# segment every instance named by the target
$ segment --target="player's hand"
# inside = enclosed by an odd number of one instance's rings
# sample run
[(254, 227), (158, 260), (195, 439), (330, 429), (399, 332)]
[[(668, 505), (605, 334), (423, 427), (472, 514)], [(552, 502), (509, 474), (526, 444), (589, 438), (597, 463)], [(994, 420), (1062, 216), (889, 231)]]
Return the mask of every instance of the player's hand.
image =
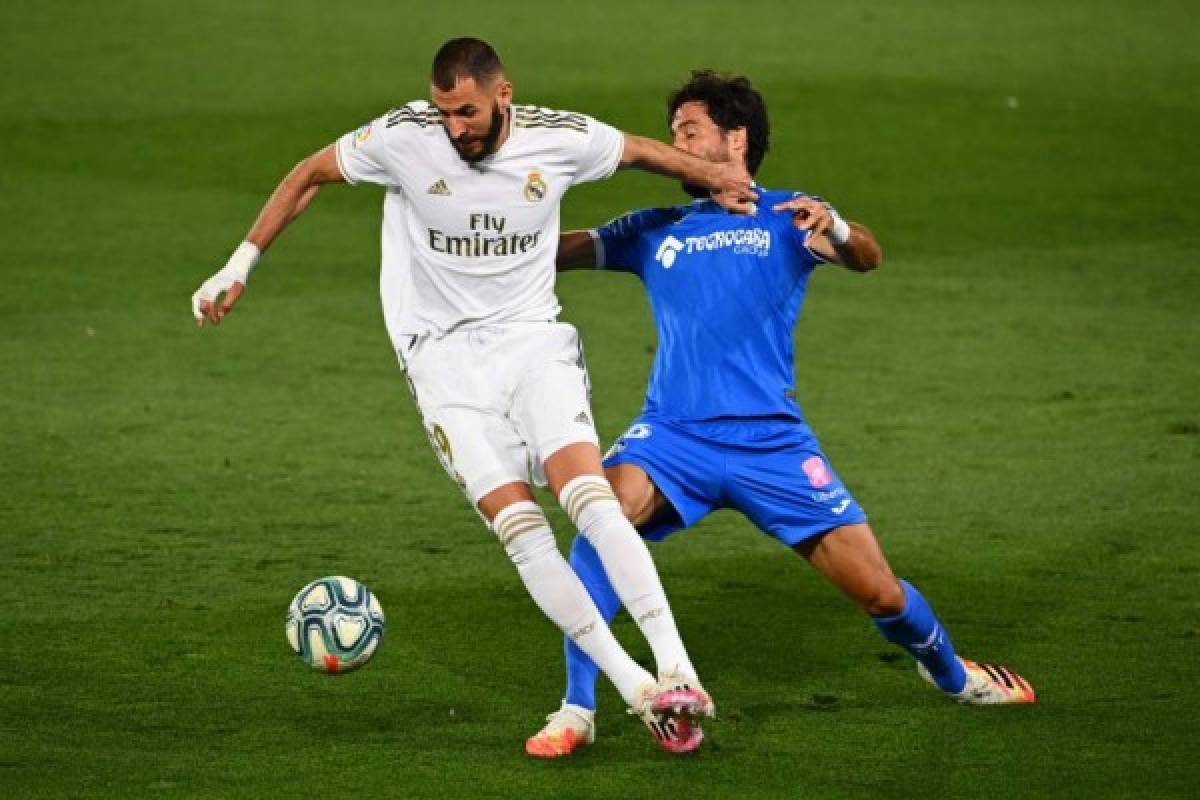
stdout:
[(712, 197), (716, 202), (729, 211), (740, 214), (756, 214), (758, 197), (753, 188), (753, 182), (743, 166), (730, 162), (713, 163)]
[(247, 239), (237, 247), (223, 268), (203, 283), (192, 297), (192, 311), (197, 327), (203, 327), (205, 320), (217, 326), (224, 316), (229, 313), (242, 295), (250, 273), (257, 262), (260, 255), (259, 247)]
[(773, 206), (774, 211), (791, 211), (793, 222), (797, 229), (811, 231), (811, 236), (823, 235), (833, 227), (835, 220), (830, 207), (822, 201), (811, 197), (796, 197)]
[(197, 327), (203, 327), (206, 320), (214, 325), (218, 325), (224, 316), (230, 312), (241, 296), (245, 287), (245, 276), (225, 267), (207, 280), (201, 286), (192, 296), (192, 311)]

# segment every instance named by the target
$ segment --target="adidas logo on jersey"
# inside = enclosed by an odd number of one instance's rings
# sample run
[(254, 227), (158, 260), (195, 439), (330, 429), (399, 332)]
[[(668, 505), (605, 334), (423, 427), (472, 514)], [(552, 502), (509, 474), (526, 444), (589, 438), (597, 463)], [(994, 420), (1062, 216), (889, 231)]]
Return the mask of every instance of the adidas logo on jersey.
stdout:
[(427, 193), (432, 195), (447, 196), (451, 195), (451, 192), (444, 179), (440, 179), (428, 188)]

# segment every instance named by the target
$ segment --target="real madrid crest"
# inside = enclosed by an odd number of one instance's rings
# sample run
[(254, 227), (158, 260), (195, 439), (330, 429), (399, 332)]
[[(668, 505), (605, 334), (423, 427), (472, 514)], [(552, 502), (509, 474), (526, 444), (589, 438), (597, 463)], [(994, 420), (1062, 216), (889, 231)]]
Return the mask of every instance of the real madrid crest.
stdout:
[(532, 203), (541, 201), (547, 195), (548, 188), (537, 169), (529, 173), (523, 192), (524, 196), (527, 201)]

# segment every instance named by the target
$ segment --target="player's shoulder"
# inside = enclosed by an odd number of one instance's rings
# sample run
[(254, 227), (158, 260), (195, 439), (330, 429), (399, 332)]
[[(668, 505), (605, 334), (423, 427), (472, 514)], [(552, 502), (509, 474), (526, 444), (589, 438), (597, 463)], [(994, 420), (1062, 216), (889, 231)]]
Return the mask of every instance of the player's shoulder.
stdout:
[(773, 221), (790, 222), (792, 213), (787, 211), (773, 211), (774, 206), (798, 198), (808, 198), (821, 202), (825, 202), (820, 196), (797, 190), (783, 189), (767, 189), (759, 186), (756, 190), (759, 197), (758, 203), (759, 215), (764, 214)]
[(686, 216), (689, 206), (670, 206), (668, 207), (651, 207), (632, 210), (617, 216), (603, 226), (602, 230), (611, 235), (626, 238), (632, 238), (644, 233), (675, 224)]
[(440, 114), (436, 108), (426, 101), (416, 100), (389, 110), (382, 118), (386, 129), (391, 130), (396, 129), (400, 131), (436, 129), (441, 123)]
[(820, 201), (824, 201), (821, 197), (804, 191), (785, 189), (771, 189), (759, 187), (756, 190), (760, 198), (758, 205), (761, 207), (769, 205), (773, 205), (788, 201), (794, 198), (810, 198)]
[(512, 108), (513, 124), (517, 128), (556, 133), (587, 133), (591, 118), (581, 113), (525, 104), (514, 104)]

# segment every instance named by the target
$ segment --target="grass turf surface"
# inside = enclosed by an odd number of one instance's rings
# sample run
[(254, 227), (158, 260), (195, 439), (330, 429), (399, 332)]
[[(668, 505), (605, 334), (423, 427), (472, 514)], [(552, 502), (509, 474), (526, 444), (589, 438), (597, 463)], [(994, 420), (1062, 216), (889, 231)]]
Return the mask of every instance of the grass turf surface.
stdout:
[[(5, 292), (0, 295), (0, 577), (5, 668), (0, 671), (0, 785), (10, 797), (266, 797), (315, 792), (416, 797), (632, 797), (667, 791), (698, 797), (1183, 796), (1195, 792), (1200, 620), (1197, 613), (1200, 438), (1197, 243), (1200, 46), (1189, 3), (755, 4), (455, 5), (453, 13), (367, 1), (336, 10), (320, 3), (77, 4), (12, 0), (0, 12), (0, 211)], [(829, 269), (815, 276), (797, 338), (799, 398), (835, 464), (868, 510), (897, 571), (923, 587), (966, 656), (1011, 662), (1039, 688), (1036, 708), (964, 710), (938, 699), (856, 611), (796, 558), (728, 512), (653, 550), (686, 638), (722, 713), (704, 753), (687, 760), (658, 753), (605, 686), (597, 746), (565, 764), (529, 761), (520, 745), (560, 697), (559, 637), (526, 597), (504, 556), (436, 464), (388, 349), (376, 301), (378, 190), (331, 188), (267, 256), (238, 312), (217, 332), (192, 329), (186, 299), (235, 244), (277, 179), (299, 158), (396, 103), (424, 96), (427, 62), (442, 39), (468, 32), (492, 39), (508, 63), (521, 100), (586, 111), (631, 131), (663, 135), (662, 97), (696, 65), (746, 72), (769, 99), (775, 139), (761, 182), (820, 193), (875, 230), (888, 255), (884, 271), (865, 279)], [(654, 344), (648, 310), (634, 278), (571, 274), (559, 294), (587, 343), (601, 437), (610, 441), (637, 411)], [(290, 594), (314, 576), (353, 574), (377, 591), (390, 618), (384, 646), (366, 670), (338, 680), (309, 674), (286, 652), (281, 621)], [(591, 225), (631, 206), (676, 202), (678, 190), (662, 179), (625, 174), (567, 196), (565, 225)], [(643, 660), (649, 652), (625, 621), (617, 632)]]

